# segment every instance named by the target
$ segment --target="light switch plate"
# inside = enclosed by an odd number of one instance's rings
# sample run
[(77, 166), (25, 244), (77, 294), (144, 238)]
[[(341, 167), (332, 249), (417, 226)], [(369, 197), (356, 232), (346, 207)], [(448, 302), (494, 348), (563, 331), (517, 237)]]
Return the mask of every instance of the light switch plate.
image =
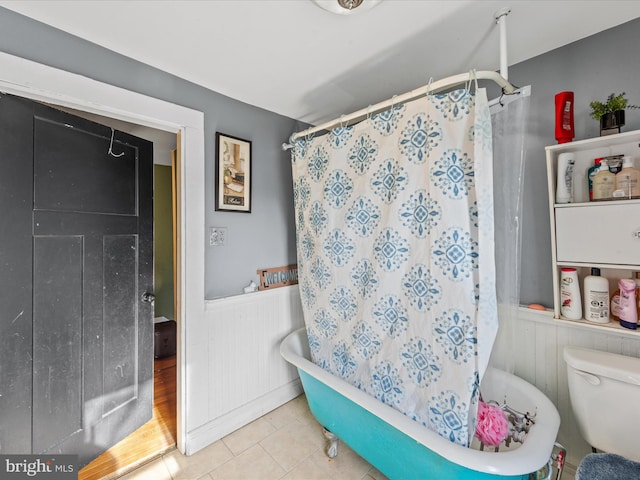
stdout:
[(209, 232), (209, 246), (224, 246), (226, 242), (227, 234), (227, 227), (210, 227)]

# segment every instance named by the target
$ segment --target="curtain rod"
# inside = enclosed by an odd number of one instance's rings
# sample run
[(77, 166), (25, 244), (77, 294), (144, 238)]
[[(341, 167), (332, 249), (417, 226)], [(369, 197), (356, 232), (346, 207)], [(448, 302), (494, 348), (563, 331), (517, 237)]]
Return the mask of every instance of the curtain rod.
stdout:
[[(290, 138), (290, 142), (302, 137), (325, 130), (329, 130), (339, 125), (346, 126), (356, 123), (363, 120), (368, 116), (385, 110), (392, 106), (410, 101), (418, 98), (427, 94), (437, 93), (463, 83), (466, 83), (474, 79), (483, 80), (491, 80), (498, 84), (502, 89), (503, 93), (508, 94), (513, 94), (518, 89), (498, 73), (493, 71), (479, 71), (474, 73), (471, 72), (448, 77), (418, 88), (406, 93), (376, 104), (314, 127), (293, 134)], [(283, 142), (282, 148), (286, 150), (294, 146)]]

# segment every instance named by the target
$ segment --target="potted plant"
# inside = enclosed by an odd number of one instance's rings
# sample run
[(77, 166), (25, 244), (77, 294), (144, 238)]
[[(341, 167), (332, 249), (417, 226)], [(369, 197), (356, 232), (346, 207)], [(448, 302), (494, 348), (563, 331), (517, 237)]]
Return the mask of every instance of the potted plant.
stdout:
[(601, 135), (605, 135), (620, 132), (620, 127), (624, 126), (625, 122), (625, 108), (640, 108), (634, 105), (629, 105), (628, 101), (625, 97), (625, 92), (622, 93), (617, 95), (612, 93), (608, 96), (606, 102), (594, 101), (590, 102), (591, 112), (592, 118), (600, 121), (600, 127)]

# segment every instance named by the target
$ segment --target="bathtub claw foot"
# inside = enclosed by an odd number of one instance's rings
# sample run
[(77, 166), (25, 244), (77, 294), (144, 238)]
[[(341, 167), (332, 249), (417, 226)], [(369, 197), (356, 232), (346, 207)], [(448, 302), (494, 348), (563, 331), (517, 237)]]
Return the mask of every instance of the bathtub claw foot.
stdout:
[(338, 437), (323, 427), (323, 434), (326, 440), (325, 449), (326, 455), (330, 458), (335, 458), (338, 453)]

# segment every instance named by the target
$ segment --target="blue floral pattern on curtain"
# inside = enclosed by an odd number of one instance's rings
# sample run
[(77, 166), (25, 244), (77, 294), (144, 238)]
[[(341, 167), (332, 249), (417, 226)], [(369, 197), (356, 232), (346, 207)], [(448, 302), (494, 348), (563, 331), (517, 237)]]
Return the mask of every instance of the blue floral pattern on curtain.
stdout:
[(300, 291), (312, 358), (317, 364), (456, 443), (469, 446), (474, 430), (480, 380), (486, 368), (497, 330), (493, 225), (493, 183), (491, 134), (491, 123), (485, 91), (460, 89), (447, 94), (433, 95), (378, 113), (357, 125), (337, 128), (320, 137), (295, 141), (293, 170)]

